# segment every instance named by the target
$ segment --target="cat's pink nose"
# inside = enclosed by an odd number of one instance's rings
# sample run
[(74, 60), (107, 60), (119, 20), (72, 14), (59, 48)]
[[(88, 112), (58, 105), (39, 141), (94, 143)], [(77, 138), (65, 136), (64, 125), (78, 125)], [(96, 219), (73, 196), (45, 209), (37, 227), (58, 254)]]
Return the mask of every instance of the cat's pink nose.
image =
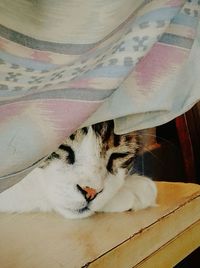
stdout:
[(79, 185), (77, 185), (78, 190), (85, 196), (86, 200), (90, 201), (94, 199), (96, 197), (97, 193), (97, 191), (93, 188), (87, 186), (83, 187), (82, 187)]
[(86, 198), (92, 200), (90, 199), (94, 199), (97, 194), (97, 192), (94, 188), (86, 187), (88, 186), (84, 187), (83, 189), (86, 193)]

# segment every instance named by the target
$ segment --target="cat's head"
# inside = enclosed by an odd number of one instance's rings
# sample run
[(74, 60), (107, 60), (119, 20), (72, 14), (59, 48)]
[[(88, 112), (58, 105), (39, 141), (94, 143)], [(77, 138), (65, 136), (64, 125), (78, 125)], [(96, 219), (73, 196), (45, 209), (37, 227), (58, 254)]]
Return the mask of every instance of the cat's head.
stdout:
[[(93, 213), (89, 209), (95, 210), (95, 206), (99, 207), (98, 202), (106, 191), (110, 192), (110, 197), (112, 197), (112, 184), (114, 189), (115, 185), (122, 183), (132, 166), (135, 154), (138, 147), (137, 142), (137, 135), (133, 132), (128, 134), (118, 135), (114, 135), (114, 126), (113, 121), (106, 121), (108, 122), (99, 123), (92, 126), (83, 128), (78, 130), (73, 134), (61, 145), (57, 151), (51, 154), (51, 155), (46, 161), (43, 168), (49, 175), (49, 184), (51, 184), (51, 178), (57, 185), (56, 189), (51, 189), (53, 195), (54, 194), (59, 195), (58, 191), (60, 191), (60, 203), (64, 197), (65, 199), (65, 208), (62, 209), (69, 210), (69, 217), (84, 217)], [(109, 191), (105, 187), (111, 187)], [(106, 198), (109, 199), (108, 195)], [(57, 198), (57, 196), (52, 198)]]

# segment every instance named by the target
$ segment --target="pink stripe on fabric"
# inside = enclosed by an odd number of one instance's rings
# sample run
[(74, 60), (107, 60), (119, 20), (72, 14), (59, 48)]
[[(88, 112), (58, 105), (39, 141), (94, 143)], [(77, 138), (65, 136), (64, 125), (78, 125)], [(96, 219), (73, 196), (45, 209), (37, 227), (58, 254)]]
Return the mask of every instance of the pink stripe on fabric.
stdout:
[(67, 84), (68, 87), (75, 88), (89, 88), (91, 84), (91, 79), (82, 78), (84, 79), (79, 78), (79, 79), (73, 81), (69, 81)]
[(61, 143), (64, 138), (74, 132), (91, 114), (95, 112), (102, 102), (94, 102), (63, 100), (58, 99), (52, 100), (47, 99), (45, 100), (37, 100), (25, 101), (7, 104), (0, 106), (0, 128), (1, 130), (1, 125), (9, 122), (11, 124), (17, 120), (25, 116), (29, 118), (33, 125), (37, 122), (36, 129), (40, 125), (45, 128), (49, 134), (54, 133), (52, 138), (57, 144)]
[(172, 7), (179, 6), (181, 5), (179, 4), (184, 4), (184, 1), (182, 0), (170, 0), (165, 4), (167, 5), (174, 6)]
[(159, 80), (160, 79), (168, 73), (174, 72), (174, 70), (178, 68), (183, 63), (186, 58), (188, 54), (188, 51), (179, 48), (173, 47), (163, 44), (156, 43), (154, 46), (151, 50), (139, 63), (136, 67), (134, 72), (138, 86), (140, 86), (143, 90), (145, 89), (149, 89), (152, 85), (155, 80)]
[(0, 129), (1, 127), (1, 123), (2, 123), (10, 119), (11, 118), (15, 117), (19, 117), (27, 108), (28, 104), (26, 103), (17, 102), (15, 103), (6, 104), (1, 106), (0, 107)]
[(67, 136), (74, 132), (91, 114), (95, 112), (102, 102), (85, 102), (66, 100), (62, 100), (56, 99), (58, 100), (47, 100), (37, 101), (37, 106), (40, 111), (43, 120), (48, 121), (56, 133), (58, 141), (62, 140)]

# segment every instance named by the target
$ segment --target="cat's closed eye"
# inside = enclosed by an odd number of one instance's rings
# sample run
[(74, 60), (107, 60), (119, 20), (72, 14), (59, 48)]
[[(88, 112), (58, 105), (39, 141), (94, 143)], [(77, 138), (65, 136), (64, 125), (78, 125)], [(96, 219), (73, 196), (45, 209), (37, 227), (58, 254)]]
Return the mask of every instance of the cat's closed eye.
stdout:
[(59, 149), (65, 151), (67, 153), (66, 156), (67, 163), (72, 164), (74, 164), (75, 160), (75, 154), (73, 150), (70, 146), (63, 144), (59, 146)]
[[(116, 153), (112, 153), (110, 156), (106, 167), (109, 172), (112, 173), (114, 172), (114, 168), (115, 162), (118, 158), (120, 161), (120, 163), (125, 161), (122, 160), (129, 155), (129, 152), (116, 152), (118, 153), (114, 152)], [(119, 165), (118, 167), (120, 167)]]

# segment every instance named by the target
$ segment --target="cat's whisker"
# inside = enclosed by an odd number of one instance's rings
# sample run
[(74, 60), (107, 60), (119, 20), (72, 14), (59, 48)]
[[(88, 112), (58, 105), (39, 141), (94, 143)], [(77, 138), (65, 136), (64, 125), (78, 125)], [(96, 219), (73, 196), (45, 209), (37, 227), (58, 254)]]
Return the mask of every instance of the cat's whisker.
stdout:
[(145, 149), (142, 153), (141, 155), (143, 163), (143, 167), (144, 165), (144, 154), (147, 152), (151, 154), (161, 165), (162, 163), (163, 168), (165, 166), (164, 163), (164, 161), (160, 161), (162, 160), (154, 153), (150, 150), (149, 150), (148, 146), (143, 146), (144, 150)]
[(157, 135), (145, 133), (141, 133), (141, 136), (145, 136), (154, 137), (157, 139), (161, 139), (160, 140), (165, 142), (169, 144), (174, 147), (177, 147), (176, 144), (175, 144), (169, 140)]

